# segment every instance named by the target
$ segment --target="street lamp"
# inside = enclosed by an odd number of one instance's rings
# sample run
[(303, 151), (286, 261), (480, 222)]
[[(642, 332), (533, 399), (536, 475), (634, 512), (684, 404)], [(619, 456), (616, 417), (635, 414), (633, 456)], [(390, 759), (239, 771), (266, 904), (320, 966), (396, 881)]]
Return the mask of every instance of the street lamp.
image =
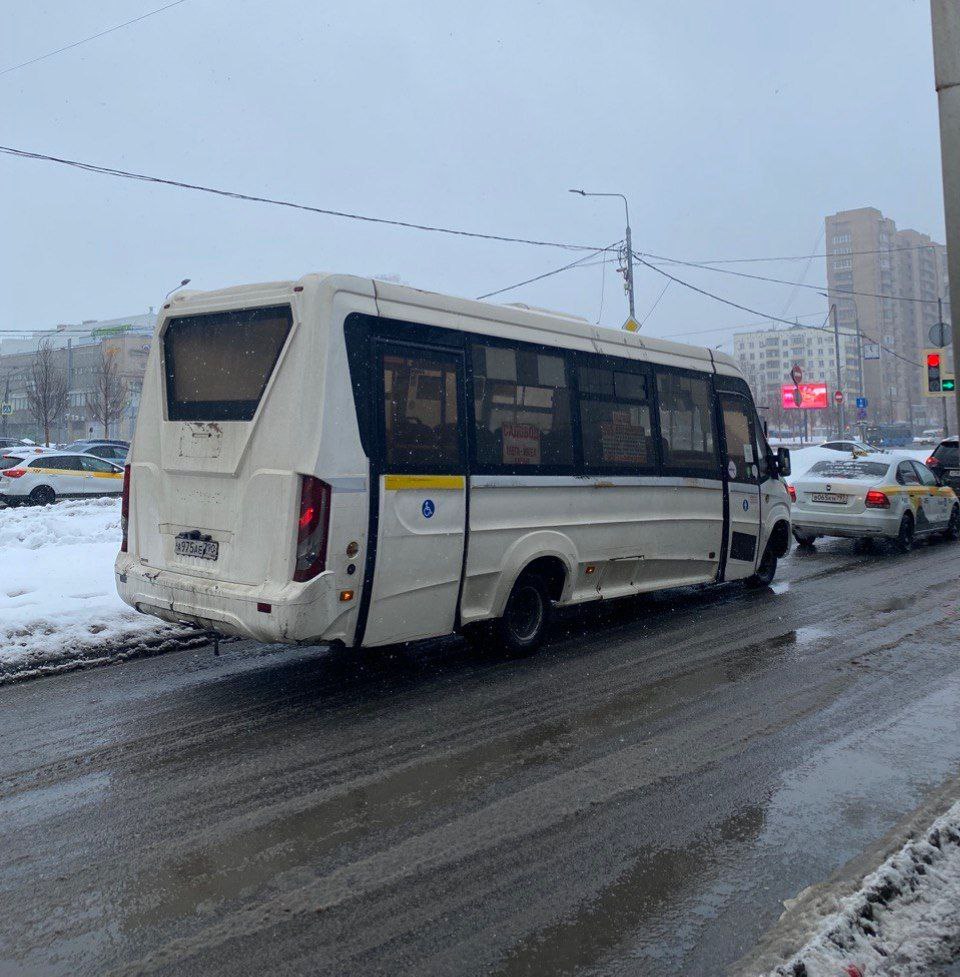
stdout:
[(631, 232), (627, 199), (625, 195), (618, 193), (610, 193), (588, 192), (581, 189), (572, 189), (568, 192), (579, 194), (584, 197), (619, 197), (624, 203), (626, 219), (625, 239), (627, 258), (627, 274), (626, 281), (629, 304), (629, 312), (631, 319), (635, 319), (633, 260)]
[(190, 283), (191, 279), (189, 278), (185, 278), (176, 286), (166, 293), (164, 300), (170, 296), (174, 292), (185, 286)]

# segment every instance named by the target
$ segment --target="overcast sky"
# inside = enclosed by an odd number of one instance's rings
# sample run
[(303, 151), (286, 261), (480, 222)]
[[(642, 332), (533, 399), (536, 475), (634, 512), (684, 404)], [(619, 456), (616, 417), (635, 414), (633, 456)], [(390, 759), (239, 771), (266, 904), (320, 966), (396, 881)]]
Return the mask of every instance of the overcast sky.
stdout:
[[(367, 0), (189, 0), (136, 24), (0, 77), (0, 144), (333, 209), (505, 235), (605, 246), (623, 235), (620, 201), (574, 197), (567, 188), (622, 192), (629, 196), (635, 249), (689, 259), (797, 255), (823, 250), (823, 215), (872, 204), (898, 223), (943, 238), (939, 142), (928, 5), (924, 0), (559, 0), (552, 2), (416, 0), (401, 3)], [(389, 228), (105, 177), (0, 155), (0, 331), (143, 312), (184, 276), (202, 289), (328, 270), (400, 278), (417, 286), (472, 297), (555, 268), (579, 256), (565, 251)], [(0, 19), (0, 70), (162, 6), (161, 0), (4, 4)], [(593, 266), (560, 274), (497, 298), (560, 308), (618, 328), (627, 310), (620, 280), (610, 267)], [(715, 346), (755, 318), (671, 285), (643, 331)], [(755, 309), (789, 317), (826, 312), (821, 295), (692, 269), (670, 269), (679, 276)], [(815, 284), (825, 281), (824, 259), (732, 267)], [(665, 283), (654, 271), (637, 269), (637, 314), (645, 315)]]

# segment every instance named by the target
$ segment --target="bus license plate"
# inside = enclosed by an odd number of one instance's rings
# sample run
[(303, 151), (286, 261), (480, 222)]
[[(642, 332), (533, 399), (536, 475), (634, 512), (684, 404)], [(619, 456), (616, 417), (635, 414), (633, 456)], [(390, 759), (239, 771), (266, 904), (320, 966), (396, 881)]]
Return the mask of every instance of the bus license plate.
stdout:
[(219, 543), (214, 541), (200, 541), (188, 539), (176, 539), (175, 544), (175, 554), (179, 556), (186, 556), (214, 561), (218, 559)]
[(812, 493), (812, 500), (819, 503), (842, 504), (846, 504), (848, 496), (834, 493)]

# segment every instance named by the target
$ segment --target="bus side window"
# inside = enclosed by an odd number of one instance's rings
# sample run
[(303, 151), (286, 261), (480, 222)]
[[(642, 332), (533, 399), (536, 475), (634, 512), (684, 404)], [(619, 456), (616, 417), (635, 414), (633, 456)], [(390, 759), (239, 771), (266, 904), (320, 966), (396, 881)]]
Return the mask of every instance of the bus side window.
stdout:
[(648, 377), (643, 373), (636, 372), (632, 365), (591, 356), (587, 361), (580, 362), (577, 369), (583, 459), (587, 469), (616, 469), (630, 473), (640, 470), (655, 470), (657, 463), (657, 454), (653, 435)]
[(384, 436), (384, 455), (388, 471), (414, 468), (425, 472), (462, 470), (458, 421), (457, 369), (454, 362), (424, 354), (407, 354), (383, 353)]
[(696, 474), (714, 478), (718, 477), (720, 465), (714, 433), (715, 428), (712, 384), (706, 376), (691, 376), (657, 370), (658, 403), (664, 471), (674, 471), (681, 474)]
[(508, 469), (533, 469), (539, 467), (569, 467), (574, 465), (569, 393), (565, 355), (542, 352), (534, 347), (512, 348), (486, 344), (475, 337), (472, 355), (474, 383), (475, 431), (477, 462), (482, 467), (500, 467)]

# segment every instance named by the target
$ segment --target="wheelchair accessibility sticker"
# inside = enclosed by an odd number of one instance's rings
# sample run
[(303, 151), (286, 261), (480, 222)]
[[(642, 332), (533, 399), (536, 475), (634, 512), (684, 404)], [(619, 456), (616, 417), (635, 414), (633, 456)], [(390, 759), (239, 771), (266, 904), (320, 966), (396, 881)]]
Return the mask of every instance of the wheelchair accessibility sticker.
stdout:
[(436, 509), (434, 502), (430, 499), (426, 499), (422, 504), (421, 510), (424, 517), (428, 519), (432, 517), (435, 513)]

